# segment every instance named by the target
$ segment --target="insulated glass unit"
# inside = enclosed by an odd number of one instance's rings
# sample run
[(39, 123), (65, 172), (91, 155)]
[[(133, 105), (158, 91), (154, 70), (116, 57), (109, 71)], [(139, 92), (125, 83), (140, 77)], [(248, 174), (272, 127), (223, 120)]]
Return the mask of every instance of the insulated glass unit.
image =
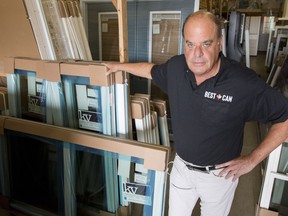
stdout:
[(7, 81), (9, 97), (9, 113), (14, 116), (22, 118), (36, 121), (45, 122), (45, 115), (46, 111), (45, 109), (46, 101), (46, 97), (43, 91), (43, 80), (36, 78), (36, 72), (27, 70), (19, 69), (15, 69), (14, 74), (7, 74)]
[[(129, 202), (132, 215), (164, 215), (164, 202), (159, 206), (155, 200), (162, 200), (165, 195), (164, 184), (160, 184), (165, 176), (165, 172), (154, 170), (159, 160), (163, 171), (168, 150), (163, 147), (154, 147), (134, 141), (127, 141), (115, 139), (108, 139), (107, 137), (77, 130), (72, 130), (56, 127), (41, 123), (31, 123), (31, 121), (17, 119), (10, 123), (4, 124), (11, 128), (6, 129), (0, 140), (0, 146), (7, 146), (7, 155), (9, 163), (9, 179), (11, 204), (15, 208), (29, 215), (77, 215), (82, 216), (94, 214), (106, 215), (104, 214), (119, 215), (121, 211), (125, 211), (125, 207), (119, 205), (118, 196), (112, 196), (106, 191), (115, 190), (118, 194), (121, 189), (125, 201)], [(111, 170), (107, 170), (106, 164), (108, 160), (117, 162), (127, 160), (131, 167), (142, 166), (146, 168), (148, 172), (145, 183), (140, 183), (133, 180), (122, 182), (120, 187), (116, 184), (111, 184)], [(75, 163), (71, 163), (64, 158), (63, 149), (67, 146), (77, 152), (69, 158)], [(108, 147), (112, 149), (116, 148), (115, 152), (103, 150)], [(131, 155), (118, 153), (118, 151), (122, 151), (131, 153)], [(117, 176), (117, 172), (121, 172), (119, 167), (115, 172), (114, 176)], [(77, 207), (76, 208), (66, 209), (68, 205)], [(67, 172), (71, 174), (68, 180), (65, 174)], [(16, 126), (17, 130), (11, 130), (16, 124), (21, 126)], [(137, 175), (135, 172), (131, 172), (131, 176)], [(71, 200), (76, 203), (71, 205)], [(75, 139), (75, 143), (70, 141)], [(143, 158), (138, 156), (143, 154)], [(70, 192), (66, 188), (71, 188)], [(26, 125), (27, 121), (31, 124)], [(112, 206), (115, 210), (111, 211)], [(153, 159), (150, 155), (154, 155)]]

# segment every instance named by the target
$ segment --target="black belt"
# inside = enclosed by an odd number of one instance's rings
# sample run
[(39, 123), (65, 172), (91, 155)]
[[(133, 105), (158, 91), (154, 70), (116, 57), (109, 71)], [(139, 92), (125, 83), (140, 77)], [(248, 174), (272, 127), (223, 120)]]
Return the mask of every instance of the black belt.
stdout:
[(186, 167), (190, 170), (197, 171), (205, 173), (210, 173), (210, 171), (215, 170), (216, 170), (216, 169), (215, 165), (211, 166), (205, 166), (201, 167), (197, 166), (194, 166), (190, 164), (186, 164)]

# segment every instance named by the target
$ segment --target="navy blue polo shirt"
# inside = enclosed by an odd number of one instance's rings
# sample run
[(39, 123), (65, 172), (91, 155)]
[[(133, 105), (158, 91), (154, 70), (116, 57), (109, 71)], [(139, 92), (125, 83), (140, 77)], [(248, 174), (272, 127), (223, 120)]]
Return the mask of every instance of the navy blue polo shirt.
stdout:
[(163, 64), (153, 66), (151, 73), (153, 82), (163, 90), (168, 95), (171, 115), (174, 141), (177, 154), (186, 161), (199, 165), (213, 165), (223, 163), (235, 158), (240, 155), (243, 143), (243, 135), (245, 122), (249, 121), (270, 122), (275, 123), (285, 121), (288, 117), (288, 100), (277, 91), (268, 86), (254, 71), (235, 61), (229, 59), (220, 54), (221, 60), (221, 64), (220, 69), (217, 75), (205, 81), (197, 87), (194, 75), (189, 69), (186, 63), (184, 55), (180, 55), (173, 57)]

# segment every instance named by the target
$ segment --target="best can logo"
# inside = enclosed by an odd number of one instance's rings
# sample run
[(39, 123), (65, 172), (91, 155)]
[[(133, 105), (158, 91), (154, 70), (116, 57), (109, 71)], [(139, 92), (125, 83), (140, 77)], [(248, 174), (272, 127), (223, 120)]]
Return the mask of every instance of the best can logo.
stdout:
[(207, 98), (220, 101), (231, 103), (233, 99), (233, 96), (222, 94), (213, 92), (205, 91), (204, 96), (206, 98)]

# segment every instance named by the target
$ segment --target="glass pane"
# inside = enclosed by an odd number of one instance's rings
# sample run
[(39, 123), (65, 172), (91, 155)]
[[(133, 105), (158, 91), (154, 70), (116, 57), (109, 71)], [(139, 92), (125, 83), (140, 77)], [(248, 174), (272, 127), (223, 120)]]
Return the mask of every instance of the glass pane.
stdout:
[[(159, 64), (166, 62), (170, 58), (175, 55), (179, 54), (180, 49), (179, 48), (180, 40), (181, 32), (180, 34), (181, 24), (181, 12), (169, 12), (162, 11), (158, 12), (150, 12), (152, 15), (152, 25), (150, 25), (151, 39), (151, 62)], [(169, 102), (167, 94), (162, 92), (155, 84), (151, 83), (151, 97), (160, 99), (165, 100), (169, 105)], [(170, 110), (168, 105), (167, 107), (167, 114), (170, 118)]]
[[(288, 215), (288, 195), (287, 197), (288, 191), (288, 182), (283, 180), (275, 179), (272, 196), (271, 199), (270, 208), (277, 211), (282, 215)], [(288, 174), (288, 159), (287, 161), (288, 155), (288, 143), (283, 143), (282, 146), (277, 172), (280, 173), (284, 174)]]
[(101, 44), (101, 50), (99, 50), (100, 60), (107, 61), (119, 61), (119, 38), (118, 21), (118, 17), (116, 12), (107, 12), (103, 13), (99, 13), (99, 16), (101, 24), (99, 25), (100, 29), (99, 40), (99, 44)]
[(270, 209), (275, 211), (279, 212), (279, 215), (288, 215), (288, 195), (287, 197), (288, 191), (288, 182), (282, 180), (276, 179), (274, 183), (272, 196), (270, 204)]
[[(138, 173), (131, 167), (143, 168), (144, 160), (140, 158), (133, 157), (81, 146), (69, 143), (63, 143), (59, 141), (12, 131), (5, 131), (9, 153), (10, 166), (9, 170), (11, 178), (10, 181), (11, 198), (14, 202), (23, 203), (26, 207), (21, 207), (26, 209), (27, 213), (35, 213), (35, 207), (37, 207), (37, 212), (43, 215), (43, 212), (48, 212), (60, 215), (64, 215), (66, 205), (76, 206), (71, 215), (85, 216), (91, 213), (108, 212), (116, 214), (119, 208), (119, 198), (120, 190), (133, 215), (161, 215), (164, 210), (164, 205), (166, 181), (165, 172), (157, 172), (153, 170), (146, 169), (146, 173)], [(116, 167), (120, 160), (129, 163), (131, 168), (131, 180), (122, 182), (118, 178), (119, 167)], [(65, 160), (63, 152), (63, 146), (69, 145), (71, 161)], [(67, 187), (72, 189), (71, 194), (67, 194)], [(68, 178), (64, 174), (68, 172), (72, 175)], [(27, 209), (27, 205), (33, 207)], [(71, 203), (72, 199), (75, 204)]]
[(61, 198), (61, 191), (63, 191), (62, 184), (59, 180), (60, 172), (56, 170), (62, 167), (58, 157), (59, 153), (57, 147), (57, 143), (38, 137), (32, 137), (27, 135), (11, 132), (7, 136), (8, 147), (9, 151), (10, 171), (11, 198), (14, 200), (54, 213), (58, 213), (58, 205)]
[[(117, 197), (113, 197), (114, 201), (107, 197), (107, 190), (111, 189), (106, 186), (112, 184), (106, 183), (113, 180), (108, 178), (107, 171), (109, 172), (111, 168), (104, 167), (108, 160), (115, 160), (119, 161), (120, 158), (125, 160), (125, 156), (87, 148), (78, 147), (76, 148), (77, 156), (77, 161), (76, 168), (77, 166), (76, 176), (77, 192), (76, 190), (77, 197), (78, 215), (87, 215), (92, 208), (94, 212), (100, 211), (109, 212), (107, 204), (118, 202)], [(152, 196), (155, 172), (150, 170), (149, 173), (146, 184), (141, 184), (133, 182), (124, 182), (118, 190), (123, 190), (124, 195), (124, 199), (132, 204), (132, 215), (142, 215), (144, 211), (149, 211), (152, 207)], [(136, 166), (136, 164), (143, 164), (143, 160), (138, 158), (129, 157), (131, 166)], [(115, 172), (114, 176), (117, 176), (117, 168), (113, 171)], [(118, 189), (118, 185), (114, 185)], [(144, 215), (150, 215), (149, 213)]]
[[(60, 126), (64, 126), (66, 124), (65, 119), (67, 119), (66, 114), (67, 114), (65, 104), (64, 96), (63, 92), (62, 83), (52, 82), (48, 81), (44, 79), (37, 78), (36, 73), (37, 72), (25, 70), (15, 69), (13, 74), (8, 76), (9, 78), (7, 82), (9, 89), (9, 111), (10, 115), (20, 118), (41, 122), (44, 122)], [(36, 61), (31, 61), (28, 63), (36, 65)]]
[(97, 132), (103, 134), (103, 117), (105, 121), (106, 119), (102, 110), (105, 108), (104, 111), (109, 110), (108, 107), (104, 107), (105, 103), (108, 99), (102, 97), (105, 91), (109, 87), (91, 86), (90, 83), (89, 78), (85, 77), (71, 76), (66, 76), (62, 75), (62, 80), (64, 88), (68, 115), (69, 127), (91, 131)]
[[(111, 212), (115, 212), (116, 206), (115, 200), (119, 201), (116, 196), (108, 196), (108, 190), (112, 190), (107, 185), (114, 188), (118, 188), (117, 183), (113, 185), (114, 180), (108, 178), (116, 178), (113, 176), (117, 176), (117, 172), (115, 167), (105, 167), (108, 158), (112, 161), (116, 162), (117, 154), (110, 153), (108, 157), (108, 154), (100, 150), (95, 150), (87, 148), (76, 147), (76, 189), (77, 207), (77, 215), (87, 215), (89, 211), (93, 210), (93, 212), (102, 211)], [(112, 169), (116, 175), (107, 175), (107, 172), (111, 172)], [(114, 202), (114, 206), (107, 206)]]
[[(88, 77), (84, 77), (63, 75), (62, 80), (64, 86), (69, 125), (70, 127), (108, 135), (112, 135), (114, 127), (112, 119), (113, 114), (109, 98), (109, 87), (105, 86), (97, 86), (89, 85), (90, 81)], [(77, 177), (81, 176), (76, 182), (78, 193), (79, 191), (78, 197), (85, 202), (86, 205), (91, 205), (92, 207), (111, 212), (115, 212), (119, 205), (118, 196), (117, 161), (111, 157), (109, 153), (105, 153), (101, 158), (89, 153), (76, 151), (76, 159), (77, 157), (76, 173)], [(95, 168), (95, 172), (91, 172), (91, 166)], [(102, 199), (110, 201), (108, 202), (103, 202)]]
[(149, 27), (152, 28), (152, 57), (151, 59), (153, 63), (163, 63), (173, 56), (178, 54), (179, 52), (180, 31), (180, 27), (181, 13), (166, 12), (162, 12), (156, 13), (156, 12), (152, 14), (152, 26)]
[(287, 161), (288, 155), (288, 143), (283, 143), (282, 146), (281, 153), (279, 161), (279, 163), (278, 167), (277, 172), (281, 173), (286, 174), (288, 173), (288, 159)]
[(36, 78), (36, 73), (32, 71), (30, 71), (15, 69), (15, 74), (18, 75), (19, 83), (19, 85), (17, 89), (18, 93), (18, 100), (21, 104), (20, 107), (16, 107), (16, 109), (19, 109), (18, 113), (21, 113), (21, 118), (26, 119), (43, 122), (45, 121), (45, 111), (46, 113), (45, 106), (45, 99), (46, 101), (45, 95), (43, 92), (43, 80), (41, 79)]

